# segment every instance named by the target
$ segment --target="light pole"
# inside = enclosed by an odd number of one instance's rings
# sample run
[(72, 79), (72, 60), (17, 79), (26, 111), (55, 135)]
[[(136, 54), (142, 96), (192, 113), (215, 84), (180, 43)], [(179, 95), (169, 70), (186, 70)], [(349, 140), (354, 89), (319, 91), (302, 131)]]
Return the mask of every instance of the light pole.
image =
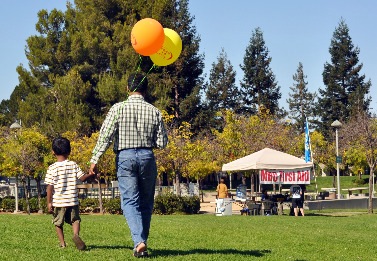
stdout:
[[(18, 205), (18, 179), (16, 175), (15, 190), (15, 209), (14, 213), (18, 213), (19, 212)], [(21, 129), (21, 124), (19, 124), (16, 120), (10, 127), (10, 129), (14, 130)]]
[(340, 199), (340, 178), (339, 167), (339, 163), (341, 163), (341, 157), (339, 157), (338, 144), (338, 128), (339, 128), (343, 125), (337, 120), (336, 120), (330, 125), (335, 128), (336, 136), (336, 157), (337, 175), (337, 188), (338, 194), (337, 198)]

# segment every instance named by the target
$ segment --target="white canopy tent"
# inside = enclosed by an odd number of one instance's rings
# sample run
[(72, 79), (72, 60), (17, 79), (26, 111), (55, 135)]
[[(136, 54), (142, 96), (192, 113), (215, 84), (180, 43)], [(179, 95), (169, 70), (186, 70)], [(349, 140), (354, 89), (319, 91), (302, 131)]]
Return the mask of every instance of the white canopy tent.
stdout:
[[(261, 150), (223, 165), (222, 171), (236, 171), (259, 170), (287, 170), (308, 169), (313, 166), (313, 162), (305, 162), (305, 160), (283, 152), (268, 148), (266, 148)], [(231, 180), (230, 181), (230, 188), (231, 186)], [(231, 174), (229, 178), (231, 179)]]
[(223, 165), (222, 171), (242, 171), (256, 169), (261, 170), (259, 169), (276, 170), (283, 169), (285, 170), (292, 169), (311, 168), (313, 164), (311, 161), (306, 163), (304, 159), (299, 158), (292, 155), (275, 150), (268, 148), (266, 148), (251, 154), (242, 158), (238, 159)]

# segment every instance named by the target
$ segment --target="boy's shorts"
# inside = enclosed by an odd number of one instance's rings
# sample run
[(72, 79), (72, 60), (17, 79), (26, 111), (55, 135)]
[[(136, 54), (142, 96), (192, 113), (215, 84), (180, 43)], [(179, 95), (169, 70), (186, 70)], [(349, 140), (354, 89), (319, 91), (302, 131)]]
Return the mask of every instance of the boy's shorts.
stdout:
[(71, 225), (76, 221), (80, 222), (81, 220), (79, 213), (79, 207), (77, 204), (76, 206), (62, 207), (55, 207), (54, 209), (53, 218), (53, 222), (52, 222), (55, 226), (59, 226), (59, 227), (63, 226), (64, 223), (67, 223)]

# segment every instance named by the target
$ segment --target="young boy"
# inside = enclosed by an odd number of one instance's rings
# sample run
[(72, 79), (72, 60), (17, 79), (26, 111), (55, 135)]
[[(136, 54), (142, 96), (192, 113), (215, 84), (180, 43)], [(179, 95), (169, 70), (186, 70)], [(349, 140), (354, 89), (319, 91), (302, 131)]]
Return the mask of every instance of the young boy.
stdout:
[(79, 205), (77, 187), (77, 183), (78, 179), (83, 181), (94, 176), (89, 174), (84, 174), (80, 168), (75, 162), (68, 160), (68, 157), (71, 151), (70, 142), (68, 139), (61, 137), (54, 139), (52, 143), (52, 149), (57, 161), (53, 164), (49, 166), (46, 174), (45, 181), (47, 185), (47, 197), (48, 211), (53, 214), (53, 223), (60, 242), (60, 247), (66, 247), (63, 230), (63, 224), (67, 223), (71, 225), (73, 230), (73, 240), (78, 250), (84, 250), (86, 246), (79, 236), (81, 219), (79, 213)]

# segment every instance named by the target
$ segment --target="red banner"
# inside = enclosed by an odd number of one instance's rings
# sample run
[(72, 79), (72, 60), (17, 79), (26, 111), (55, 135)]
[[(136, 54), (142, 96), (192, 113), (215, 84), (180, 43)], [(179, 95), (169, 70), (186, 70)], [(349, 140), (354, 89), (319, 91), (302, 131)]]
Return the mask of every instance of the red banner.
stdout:
[(310, 184), (310, 170), (309, 168), (307, 169), (285, 170), (260, 170), (260, 184)]

